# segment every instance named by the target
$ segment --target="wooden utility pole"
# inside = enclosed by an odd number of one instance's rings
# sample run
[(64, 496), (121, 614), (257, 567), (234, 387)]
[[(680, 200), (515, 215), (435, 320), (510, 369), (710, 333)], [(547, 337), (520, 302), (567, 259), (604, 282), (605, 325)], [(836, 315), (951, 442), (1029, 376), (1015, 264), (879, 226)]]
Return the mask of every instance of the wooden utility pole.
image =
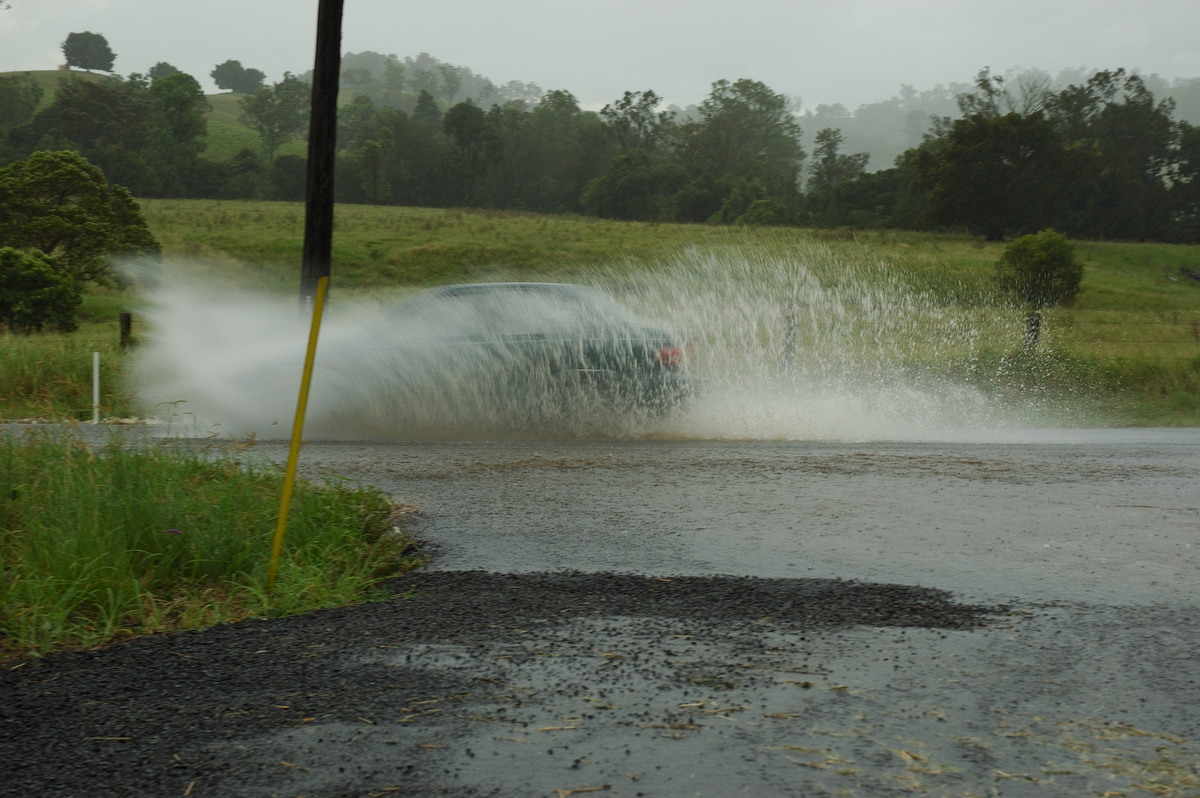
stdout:
[(268, 566), (266, 585), (268, 592), (273, 589), (277, 574), (295, 479), (321, 320), (330, 282), (334, 199), (333, 193), (343, 0), (319, 0), (307, 168), (305, 233), (301, 277), (301, 307), (311, 310), (312, 320), (299, 393), (275, 534)]
[(305, 232), (301, 276), (301, 301), (304, 308), (312, 308), (319, 277), (330, 277), (334, 202), (334, 177), (342, 18), (344, 0), (319, 0), (307, 164)]

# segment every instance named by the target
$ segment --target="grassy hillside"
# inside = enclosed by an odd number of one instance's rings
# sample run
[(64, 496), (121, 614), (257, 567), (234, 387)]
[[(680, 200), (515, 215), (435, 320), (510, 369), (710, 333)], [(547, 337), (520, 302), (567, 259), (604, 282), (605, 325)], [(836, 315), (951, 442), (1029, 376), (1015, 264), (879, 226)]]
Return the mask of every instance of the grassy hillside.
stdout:
[(64, 69), (65, 70), (48, 70), (21, 72), (0, 73), (0, 77), (11, 75), (24, 74), (31, 75), (42, 89), (43, 93), (37, 110), (47, 107), (52, 103), (60, 81), (64, 79), (79, 79), (100, 82), (116, 81), (118, 79), (106, 74)]
[[(206, 115), (208, 126), (207, 145), (203, 157), (216, 162), (230, 161), (240, 149), (258, 150), (259, 146), (259, 135), (239, 121), (241, 110), (237, 102), (245, 95), (222, 93), (206, 96), (212, 108)], [(102, 73), (92, 73), (76, 70), (44, 70), (25, 73), (0, 73), (0, 77), (5, 74), (30, 74), (44, 90), (38, 110), (52, 103), (60, 81), (64, 79), (80, 79), (98, 82), (115, 81), (119, 79)], [(280, 149), (281, 154), (304, 154), (304, 145), (299, 142), (289, 142)]]
[(206, 159), (218, 162), (230, 161), (236, 153), (243, 149), (258, 150), (260, 142), (258, 134), (244, 125), (239, 120), (241, 109), (238, 102), (245, 95), (227, 93), (207, 96), (212, 110), (206, 115), (207, 127), (207, 143), (204, 153)]
[[(217, 162), (229, 162), (242, 148), (257, 152), (260, 147), (260, 138), (257, 132), (246, 127), (240, 120), (242, 112), (239, 102), (245, 95), (233, 92), (206, 96), (212, 109), (206, 114), (207, 128), (206, 148), (203, 155), (206, 159)], [(306, 155), (307, 144), (303, 141), (295, 140), (285, 143), (279, 148), (278, 155)]]

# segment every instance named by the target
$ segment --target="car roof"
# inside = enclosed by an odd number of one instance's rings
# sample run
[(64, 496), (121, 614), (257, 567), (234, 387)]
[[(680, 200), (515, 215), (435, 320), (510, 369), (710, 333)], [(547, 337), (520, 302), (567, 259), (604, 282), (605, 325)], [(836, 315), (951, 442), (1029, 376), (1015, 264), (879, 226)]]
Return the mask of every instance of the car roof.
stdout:
[(597, 293), (594, 289), (581, 285), (562, 283), (534, 282), (494, 282), (447, 285), (430, 289), (429, 293), (442, 296), (448, 296), (511, 292), (538, 293), (561, 295), (593, 295)]

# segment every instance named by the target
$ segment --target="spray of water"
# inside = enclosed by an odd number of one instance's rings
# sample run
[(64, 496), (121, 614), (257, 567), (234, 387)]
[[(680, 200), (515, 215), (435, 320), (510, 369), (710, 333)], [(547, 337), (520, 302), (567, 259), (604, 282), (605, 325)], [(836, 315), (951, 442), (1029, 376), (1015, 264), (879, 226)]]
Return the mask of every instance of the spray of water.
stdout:
[[(760, 252), (703, 248), (674, 253), (651, 269), (613, 266), (571, 278), (604, 290), (639, 316), (678, 330), (689, 354), (687, 370), (698, 389), (692, 400), (679, 410), (635, 412), (600, 401), (561, 402), (553, 390), (520, 396), (496, 388), (497, 347), (458, 347), (435, 343), (479, 334), (478, 320), (446, 316), (413, 320), (393, 308), (401, 295), (334, 295), (323, 326), (305, 434), (311, 437), (392, 439), (489, 436), (803, 440), (972, 440), (1043, 423), (1030, 408), (1003, 403), (940, 375), (937, 363), (967, 357), (980, 340), (995, 336), (977, 314), (939, 302), (903, 283), (899, 272), (866, 250), (848, 254), (815, 242), (786, 249), (764, 247)], [(148, 320), (153, 330), (134, 367), (132, 387), (147, 411), (179, 434), (284, 437), (290, 433), (309, 322), (294, 299), (206, 289), (167, 279), (154, 297)]]

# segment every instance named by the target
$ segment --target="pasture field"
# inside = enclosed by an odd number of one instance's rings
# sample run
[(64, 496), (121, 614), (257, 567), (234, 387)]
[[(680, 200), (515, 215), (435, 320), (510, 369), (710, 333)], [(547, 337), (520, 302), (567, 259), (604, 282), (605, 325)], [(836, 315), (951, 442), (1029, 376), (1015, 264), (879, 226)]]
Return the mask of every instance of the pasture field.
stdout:
[[(895, 231), (861, 232), (774, 228), (661, 224), (492, 211), (342, 205), (336, 211), (332, 279), (335, 292), (356, 293), (440, 283), (506, 278), (568, 280), (596, 272), (640, 272), (672, 268), (688, 252), (716, 253), (730, 262), (779, 260), (816, 248), (829, 255), (822, 279), (832, 283), (847, 279), (899, 281), (933, 302), (978, 319), (982, 330), (1002, 325), (1014, 334), (978, 348), (971, 356), (976, 381), (986, 385), (997, 381), (978, 367), (1006, 360), (1011, 371), (1015, 346), (1019, 350), (1024, 313), (996, 297), (991, 277), (1004, 246), (955, 235)], [(1114, 424), (1200, 425), (1200, 283), (1183, 272), (1200, 269), (1200, 246), (1114, 242), (1076, 242), (1086, 268), (1081, 293), (1072, 306), (1045, 310), (1038, 368), (1091, 399), (1110, 406)], [(208, 280), (232, 279), (259, 289), (296, 291), (303, 240), (304, 207), (298, 203), (153, 200), (142, 203), (149, 222), (169, 257), (191, 265)], [(939, 366), (960, 377), (967, 366), (952, 360)]]
[[(753, 283), (757, 265), (807, 258), (818, 279), (831, 285), (850, 280), (895, 283), (983, 331), (969, 353), (931, 352), (916, 367), (937, 369), (989, 389), (1003, 390), (1001, 373), (1018, 368), (1110, 410), (1107, 423), (1142, 425), (1200, 425), (1200, 282), (1185, 275), (1200, 268), (1200, 246), (1111, 242), (1076, 242), (1086, 268), (1081, 293), (1072, 306), (1045, 310), (1036, 364), (1021, 352), (1024, 312), (995, 295), (991, 275), (1004, 246), (955, 235), (889, 231), (854, 232), (779, 228), (659, 224), (493, 211), (341, 205), (336, 210), (331, 299), (434, 284), (493, 279), (581, 280), (598, 272), (613, 275), (675, 270), (694, 253), (702, 253)], [(191, 200), (143, 200), (143, 211), (171, 266), (194, 281), (286, 295), (298, 289), (305, 207), (300, 203)], [(104, 389), (104, 415), (122, 417), (134, 411), (118, 385), (122, 354), (116, 350), (116, 316), (122, 309), (135, 311), (143, 300), (136, 290), (99, 289), (86, 299), (80, 332), (70, 335), (5, 336), (0, 356), (0, 418), (90, 417), (90, 360), (80, 354), (100, 350), (114, 378)]]

